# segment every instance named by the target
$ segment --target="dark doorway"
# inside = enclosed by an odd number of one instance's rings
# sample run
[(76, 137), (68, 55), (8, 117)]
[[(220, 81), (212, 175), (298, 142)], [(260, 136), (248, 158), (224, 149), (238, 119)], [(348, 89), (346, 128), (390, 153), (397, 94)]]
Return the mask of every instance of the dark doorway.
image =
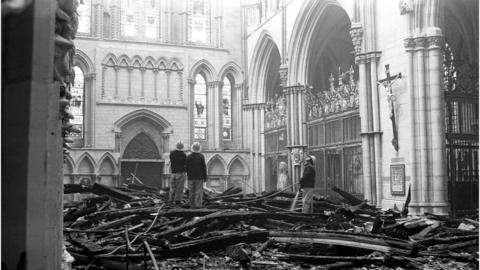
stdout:
[(154, 187), (161, 188), (162, 186), (162, 180), (161, 182), (164, 166), (164, 162), (160, 161), (153, 162), (143, 161), (125, 161), (121, 160), (121, 176), (124, 181), (129, 178), (132, 178), (132, 174), (136, 176), (140, 181), (146, 185)]
[(160, 188), (162, 187), (162, 178), (164, 165), (164, 161), (162, 160), (158, 149), (154, 141), (150, 137), (150, 136), (142, 132), (137, 135), (130, 141), (126, 147), (120, 162), (122, 181), (123, 183), (128, 179), (132, 179), (135, 177), (140, 180), (143, 184)]

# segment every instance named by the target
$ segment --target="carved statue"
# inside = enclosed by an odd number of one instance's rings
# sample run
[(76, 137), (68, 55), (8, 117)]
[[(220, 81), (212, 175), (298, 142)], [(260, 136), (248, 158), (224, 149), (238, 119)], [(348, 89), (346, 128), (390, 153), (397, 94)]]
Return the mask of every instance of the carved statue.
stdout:
[(288, 184), (288, 166), (286, 162), (282, 161), (279, 164), (278, 170), (279, 170), (277, 181), (277, 188), (278, 190), (282, 190), (286, 188)]
[(73, 140), (67, 137), (72, 133), (80, 133), (81, 131), (68, 122), (74, 117), (68, 109), (70, 101), (72, 98), (70, 91), (71, 86), (74, 82), (73, 61), (75, 53), (75, 47), (73, 42), (78, 28), (78, 15), (76, 11), (78, 6), (78, 0), (57, 0), (58, 7), (56, 11), (55, 32), (54, 77), (54, 81), (59, 83), (60, 97), (59, 101), (60, 105), (60, 114), (62, 118), (62, 133), (63, 139), (64, 157), (69, 154), (68, 150), (70, 147), (69, 143), (73, 142)]
[(197, 116), (201, 116), (203, 114), (205, 106), (204, 108), (204, 105), (200, 102), (196, 101), (195, 104), (197, 112)]

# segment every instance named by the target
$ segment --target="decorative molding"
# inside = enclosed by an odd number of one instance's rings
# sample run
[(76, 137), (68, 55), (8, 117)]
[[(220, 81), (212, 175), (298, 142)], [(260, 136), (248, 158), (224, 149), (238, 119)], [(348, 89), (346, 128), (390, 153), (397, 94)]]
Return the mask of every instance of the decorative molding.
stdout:
[(404, 46), (408, 52), (408, 50), (413, 50), (415, 46), (415, 42), (414, 38), (409, 37), (404, 39)]
[(110, 97), (106, 96), (108, 97), (101, 98), (100, 100), (97, 100), (96, 104), (101, 105), (113, 105), (136, 106), (148, 106), (162, 108), (176, 108), (187, 109), (187, 105), (182, 102), (177, 102), (161, 101), (134, 99), (133, 98), (129, 99), (123, 99), (117, 98), (117, 99)]
[(219, 81), (214, 81), (210, 82), (207, 82), (206, 84), (208, 88), (218, 88), (216, 87), (221, 88), (223, 86), (223, 82)]
[(268, 129), (283, 127), (286, 125), (287, 109), (286, 105), (286, 100), (285, 95), (281, 95), (267, 101), (265, 108), (265, 128)]
[(416, 37), (414, 40), (415, 45), (415, 49), (418, 50), (420, 50), (425, 49), (426, 45), (425, 47), (427, 39), (424, 37)]
[(352, 23), (352, 25), (350, 31), (351, 38), (354, 46), (355, 54), (360, 54), (362, 49), (363, 33), (363, 29), (361, 23)]
[(286, 87), (286, 83), (288, 78), (288, 65), (284, 64), (282, 64), (281, 66), (280, 64), (279, 71), (282, 87)]
[(313, 88), (309, 88), (306, 90), (305, 101), (307, 112), (307, 120), (313, 120), (327, 115), (332, 113), (336, 113), (348, 110), (354, 108), (358, 108), (359, 104), (358, 86), (358, 82), (356, 81), (354, 68), (352, 67), (345, 72), (339, 74), (338, 78), (334, 78), (332, 73), (329, 79), (330, 83), (330, 87), (328, 90), (320, 91), (314, 93)]
[(411, 2), (408, 0), (400, 0), (399, 3), (399, 7), (400, 15), (404, 15), (409, 13), (413, 13), (413, 8), (409, 2)]
[(442, 36), (430, 36), (426, 38), (426, 42), (428, 50), (429, 49), (435, 49), (442, 48), (443, 44), (444, 44), (444, 40)]
[(256, 110), (264, 109), (268, 105), (265, 103), (251, 103), (249, 104), (243, 104), (243, 110), (253, 110), (258, 109)]

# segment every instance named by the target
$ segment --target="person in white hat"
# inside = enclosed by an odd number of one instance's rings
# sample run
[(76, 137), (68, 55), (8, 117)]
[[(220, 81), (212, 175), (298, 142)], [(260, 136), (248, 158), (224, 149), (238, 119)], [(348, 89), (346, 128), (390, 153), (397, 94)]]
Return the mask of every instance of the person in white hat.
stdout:
[(197, 142), (194, 142), (191, 147), (192, 153), (187, 157), (186, 162), (186, 166), (188, 181), (189, 194), (190, 208), (198, 208), (202, 206), (203, 200), (203, 185), (207, 178), (207, 172), (205, 160), (204, 155), (200, 153), (201, 149), (201, 145)]
[(302, 213), (313, 213), (313, 197), (315, 182), (315, 175), (316, 173), (314, 167), (314, 161), (315, 157), (311, 156), (306, 156), (303, 174), (300, 180), (300, 188), (302, 191), (303, 199), (302, 204), (303, 202)]
[(183, 189), (185, 184), (186, 174), (186, 155), (183, 150), (184, 146), (183, 142), (178, 141), (176, 145), (176, 149), (170, 152), (170, 157), (169, 155), (171, 166), (171, 171), (172, 175), (170, 181), (170, 194), (169, 198), (170, 202), (177, 204), (181, 203), (181, 201), (183, 194)]

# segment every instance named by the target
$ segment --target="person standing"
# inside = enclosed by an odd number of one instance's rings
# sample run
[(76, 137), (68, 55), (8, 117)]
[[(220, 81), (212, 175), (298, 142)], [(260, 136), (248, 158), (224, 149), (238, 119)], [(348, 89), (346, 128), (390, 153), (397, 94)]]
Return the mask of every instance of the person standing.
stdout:
[(304, 169), (303, 174), (300, 180), (300, 189), (302, 190), (303, 198), (303, 202), (302, 200), (303, 205), (302, 210), (303, 213), (313, 213), (313, 196), (315, 181), (315, 176), (316, 172), (313, 166), (314, 162), (314, 157), (308, 155), (305, 161), (305, 165)]
[(176, 145), (176, 149), (170, 152), (169, 156), (171, 165), (171, 173), (172, 175), (170, 179), (170, 201), (176, 204), (180, 204), (183, 194), (183, 189), (185, 184), (186, 172), (186, 155), (184, 151), (183, 152), (184, 145), (180, 140)]
[(200, 153), (201, 147), (199, 143), (195, 141), (191, 147), (192, 153), (187, 157), (186, 162), (186, 168), (188, 180), (189, 195), (190, 205), (191, 208), (198, 208), (202, 206), (203, 200), (203, 185), (207, 178), (207, 172), (205, 160), (204, 155)]

